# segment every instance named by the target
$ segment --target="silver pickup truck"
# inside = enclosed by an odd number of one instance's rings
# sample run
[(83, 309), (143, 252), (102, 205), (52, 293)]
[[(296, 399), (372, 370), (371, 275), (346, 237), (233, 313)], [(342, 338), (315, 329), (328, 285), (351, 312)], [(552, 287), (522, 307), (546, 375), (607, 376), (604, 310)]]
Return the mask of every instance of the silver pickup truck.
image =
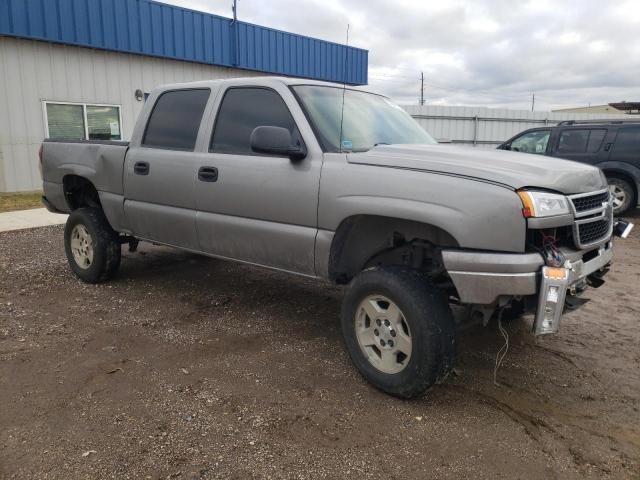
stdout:
[(485, 322), (534, 311), (534, 334), (556, 333), (564, 307), (577, 305), (586, 285), (599, 286), (612, 260), (612, 205), (606, 179), (599, 169), (578, 163), (504, 151), (493, 151), (440, 145), (386, 97), (332, 84), (296, 79), (267, 77), (209, 81), (161, 86), (149, 95), (129, 142), (45, 140), (41, 153), (45, 205), (53, 212), (70, 212), (64, 234), (66, 254), (72, 271), (84, 282), (107, 281), (118, 270), (123, 243), (134, 249), (140, 239), (220, 258), (239, 261), (346, 285), (342, 311), (342, 326), (346, 346), (357, 369), (377, 388), (400, 397), (415, 397), (446, 377), (454, 363), (456, 329), (449, 305), (462, 304)]

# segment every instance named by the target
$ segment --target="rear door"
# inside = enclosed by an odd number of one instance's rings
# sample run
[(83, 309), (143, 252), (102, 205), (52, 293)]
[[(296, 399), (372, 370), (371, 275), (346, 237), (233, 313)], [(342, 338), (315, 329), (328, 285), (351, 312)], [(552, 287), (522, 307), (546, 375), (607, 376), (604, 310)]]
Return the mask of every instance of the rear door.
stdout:
[(608, 131), (606, 127), (599, 126), (592, 128), (565, 128), (559, 130), (556, 142), (554, 146), (553, 156), (585, 163), (594, 164), (607, 159), (608, 152), (605, 146), (605, 141)]
[(140, 238), (190, 249), (198, 250), (195, 220), (195, 198), (194, 185), (200, 159), (195, 151), (203, 116), (211, 91), (206, 88), (189, 89), (165, 91), (158, 96), (139, 144), (130, 148), (125, 159), (124, 186), (125, 200), (124, 207), (125, 215), (132, 234)]
[[(283, 86), (271, 88), (256, 86), (231, 86), (221, 93), (214, 109), (217, 113), (212, 124), (209, 151), (199, 167), (205, 172), (215, 171), (216, 179), (205, 177), (196, 183), (197, 227), (201, 246), (204, 251), (220, 256), (314, 276), (314, 249), (317, 230), (317, 206), (322, 154), (303, 114), (288, 87)], [(291, 132), (294, 142), (305, 142), (308, 152), (307, 158), (293, 162), (289, 157), (260, 154), (251, 151), (250, 135), (257, 126), (274, 126), (286, 128)]]

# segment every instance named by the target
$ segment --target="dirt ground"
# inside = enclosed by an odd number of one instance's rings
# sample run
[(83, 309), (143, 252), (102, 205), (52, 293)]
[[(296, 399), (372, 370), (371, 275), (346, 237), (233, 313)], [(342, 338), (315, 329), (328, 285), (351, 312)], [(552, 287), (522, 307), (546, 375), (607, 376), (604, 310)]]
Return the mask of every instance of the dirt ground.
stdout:
[(0, 234), (0, 477), (49, 479), (145, 478), (390, 478), (475, 478), (640, 479), (640, 228), (630, 240), (617, 242), (616, 262), (604, 287), (587, 292), (591, 302), (564, 318), (561, 333), (535, 341), (529, 334), (530, 318), (508, 325), (511, 346), (498, 376), (500, 387), (493, 384), (494, 355), (504, 343), (495, 325), (470, 327), (459, 333), (457, 374), (419, 400), (401, 402), (371, 388), (352, 367), (342, 343), (338, 317), (342, 293), (341, 289), (269, 271), (141, 244), (139, 253), (125, 253), (121, 270), (113, 282), (96, 286), (82, 284), (70, 274), (63, 251), (62, 226), (46, 228)]

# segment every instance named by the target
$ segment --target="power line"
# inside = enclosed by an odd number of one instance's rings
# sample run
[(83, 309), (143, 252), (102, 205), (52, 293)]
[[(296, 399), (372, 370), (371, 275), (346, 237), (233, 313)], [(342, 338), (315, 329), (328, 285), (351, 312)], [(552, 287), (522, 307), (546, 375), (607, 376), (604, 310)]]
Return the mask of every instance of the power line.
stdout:
[[(449, 88), (436, 86), (425, 82), (425, 87), (445, 91), (440, 96), (448, 95), (470, 95), (482, 97), (520, 98), (523, 99), (528, 97), (528, 93), (506, 93), (498, 91), (481, 91), (458, 89)], [(393, 79), (387, 78), (377, 78), (370, 75), (369, 78), (378, 81), (394, 81)]]
[[(480, 94), (484, 92), (491, 94), (494, 94), (494, 91), (485, 89), (477, 90), (471, 90), (459, 89), (448, 87), (443, 86), (430, 83), (425, 83), (425, 86), (431, 88), (453, 92), (470, 92)], [(375, 79), (381, 81), (396, 81), (396, 79), (400, 79), (417, 80), (421, 78), (417, 77), (411, 77), (389, 74), (370, 74), (367, 76), (371, 79)]]
[[(420, 104), (424, 105), (424, 88), (428, 88), (445, 92), (451, 95), (465, 95), (478, 97), (491, 98), (497, 100), (503, 99), (516, 100), (523, 100), (527, 97), (527, 93), (512, 92), (508, 93), (495, 89), (483, 89), (475, 90), (447, 87), (431, 83), (424, 83), (424, 74), (422, 71), (420, 77), (416, 76), (414, 77), (402, 75), (398, 75), (389, 73), (378, 73), (370, 74), (369, 78), (376, 81), (391, 82), (398, 82), (399, 79), (403, 79), (416, 81), (420, 81)], [(533, 98), (533, 107), (535, 107), (535, 92)], [(442, 93), (439, 97), (444, 97), (446, 93)]]

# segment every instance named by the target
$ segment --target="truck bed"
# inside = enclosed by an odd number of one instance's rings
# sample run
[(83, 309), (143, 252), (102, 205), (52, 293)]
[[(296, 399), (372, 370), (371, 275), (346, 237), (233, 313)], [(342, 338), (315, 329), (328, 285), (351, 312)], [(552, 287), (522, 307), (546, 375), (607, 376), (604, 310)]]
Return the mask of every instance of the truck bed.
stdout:
[(125, 147), (129, 146), (129, 141), (105, 140), (75, 140), (53, 139), (44, 139), (44, 142), (49, 143), (58, 143), (81, 144), (93, 144), (106, 145), (125, 146)]
[(122, 141), (90, 140), (56, 140), (46, 139), (42, 146), (42, 165), (43, 187), (46, 199), (55, 210), (63, 212), (69, 211), (65, 200), (63, 184), (66, 176), (75, 176), (81, 177), (92, 183), (99, 194), (122, 196), (123, 192), (123, 173), (125, 157), (130, 142)]

